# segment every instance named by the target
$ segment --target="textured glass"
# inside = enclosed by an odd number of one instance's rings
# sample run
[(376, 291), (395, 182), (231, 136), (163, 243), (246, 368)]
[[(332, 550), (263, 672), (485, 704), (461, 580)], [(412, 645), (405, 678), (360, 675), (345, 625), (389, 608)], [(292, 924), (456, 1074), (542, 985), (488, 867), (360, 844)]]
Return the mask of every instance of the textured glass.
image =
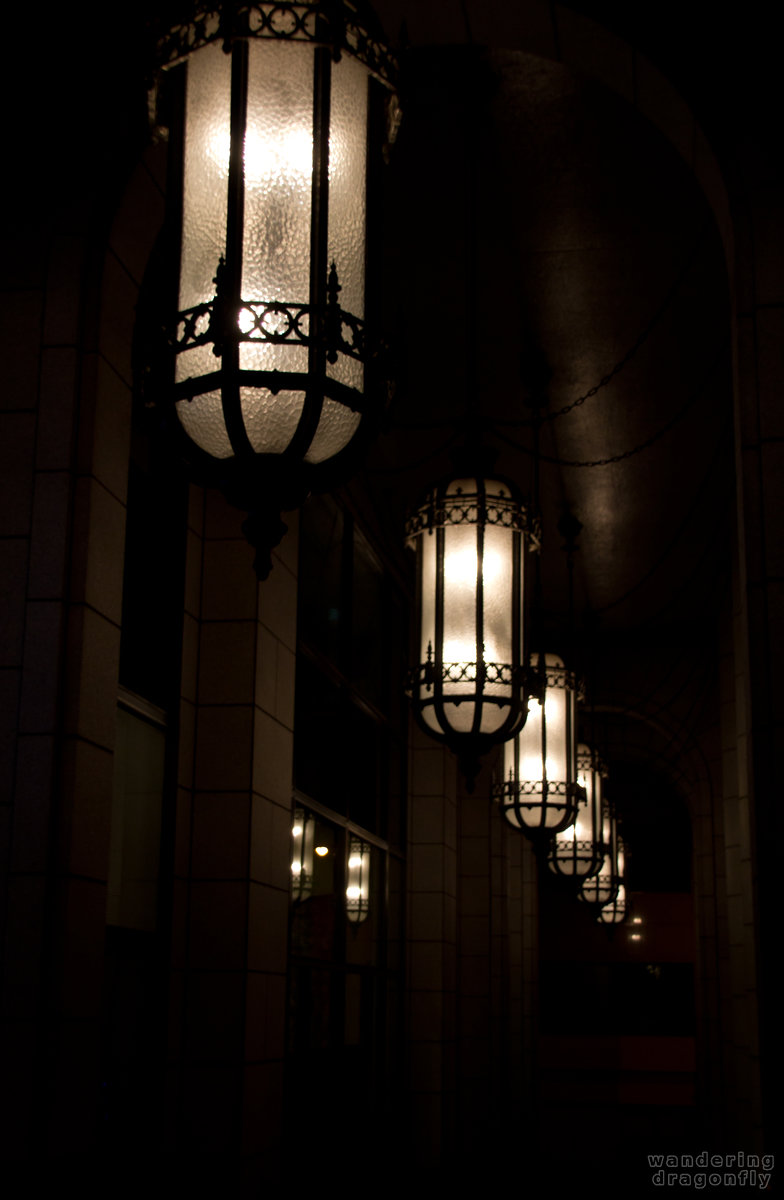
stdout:
[(363, 391), (364, 375), (364, 367), (360, 361), (339, 352), (336, 363), (332, 364), (328, 362), (326, 371), (328, 378), (335, 380), (359, 391)]
[[(477, 662), (476, 601), (477, 569), (476, 525), (460, 526), (446, 526), (444, 535), (443, 662), (463, 667)], [(466, 691), (466, 680), (459, 683), (445, 683), (444, 692), (448, 695)], [(467, 673), (475, 679), (475, 667)]]
[(183, 207), (183, 234), (180, 283), (180, 309), (184, 310), (212, 300), (215, 293), (214, 279), (220, 258), (225, 252), (228, 174), (230, 143), (230, 92), (231, 56), (224, 53), (220, 45), (209, 45), (193, 53), (188, 60), (186, 102)]
[[(449, 728), (458, 733), (471, 733), (473, 726), (475, 707), (474, 702), (462, 702), (460, 705), (445, 703), (444, 708), (445, 718)], [(484, 721), (482, 725), (484, 731)]]
[[(512, 530), (497, 526), (487, 526), (485, 530), (483, 564), (484, 657), (486, 662), (511, 664), (513, 659), (512, 634), (512, 602), (513, 534)], [(485, 695), (511, 697), (511, 684), (490, 682), (485, 687)], [(504, 709), (496, 709), (497, 714), (504, 713)]]
[(364, 279), (366, 212), (366, 171), (368, 96), (368, 72), (363, 65), (351, 57), (344, 57), (332, 67), (329, 152), (329, 202), (328, 255), (330, 263), (335, 262), (341, 290), (339, 297), (341, 307), (356, 316), (364, 317)]
[[(313, 48), (258, 38), (249, 42), (248, 105), (244, 160), (245, 166), (245, 214), (243, 255), (242, 298), (247, 301), (257, 300), (304, 304), (309, 302), (311, 218), (311, 188), (313, 149)], [(254, 366), (288, 368), (291, 346), (264, 344), (254, 346)]]
[(419, 535), (419, 551), (422, 556), (422, 584), (420, 661), (423, 665), (428, 659), (428, 652), (435, 650), (435, 614), (437, 558), (437, 534), (430, 530)]
[(305, 461), (314, 464), (320, 463), (336, 455), (350, 442), (360, 423), (360, 414), (326, 398), (323, 403), (320, 421), (309, 449), (305, 456)]
[(228, 458), (234, 454), (226, 430), (220, 393), (210, 392), (190, 400), (179, 401), (176, 405), (177, 414), (186, 432), (198, 446), (216, 458)]
[(221, 369), (221, 358), (215, 355), (211, 344), (196, 346), (180, 352), (176, 359), (176, 382), (180, 383), (191, 378), (196, 379)]
[(241, 387), (240, 394), (242, 413), (246, 431), (253, 449), (259, 453), (282, 454), (287, 448), (298, 426), (305, 402), (305, 392), (282, 391), (274, 395), (264, 388)]

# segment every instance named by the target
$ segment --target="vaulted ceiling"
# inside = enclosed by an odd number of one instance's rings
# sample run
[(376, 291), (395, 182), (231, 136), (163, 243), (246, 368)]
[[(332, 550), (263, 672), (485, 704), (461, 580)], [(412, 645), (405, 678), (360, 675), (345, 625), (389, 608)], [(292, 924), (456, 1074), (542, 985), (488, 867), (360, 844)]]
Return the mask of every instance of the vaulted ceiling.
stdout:
[(684, 756), (715, 713), (718, 615), (728, 596), (734, 497), (729, 306), (724, 249), (706, 198), (676, 149), (626, 98), (553, 59), (504, 48), (478, 48), (455, 22), (450, 44), (431, 45), (421, 20), (422, 39), (407, 51), (402, 93), (404, 117), (387, 178), (385, 304), (387, 329), (395, 350), (397, 386), (386, 430), (369, 459), (367, 478), (392, 531), (432, 481), (453, 471), (451, 451), (465, 442), (467, 418), (498, 453), (497, 469), (530, 493), (533, 483), (533, 400), (546, 394), (540, 442), (544, 619), (550, 648), (568, 648), (566, 557), (557, 521), (568, 509), (582, 524), (575, 570), (579, 658), (589, 672), (606, 754), (663, 768), (678, 788), (683, 782)]

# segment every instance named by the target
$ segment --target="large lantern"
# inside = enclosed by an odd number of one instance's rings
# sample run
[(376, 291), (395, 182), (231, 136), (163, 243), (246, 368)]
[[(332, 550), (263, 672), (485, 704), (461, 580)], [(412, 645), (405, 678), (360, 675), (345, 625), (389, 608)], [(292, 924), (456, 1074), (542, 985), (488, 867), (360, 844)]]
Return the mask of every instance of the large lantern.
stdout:
[(558, 656), (548, 655), (531, 657), (531, 690), (526, 721), (519, 733), (504, 744), (503, 779), (493, 788), (509, 823), (531, 834), (539, 832), (550, 835), (573, 821), (578, 796), (575, 775), (575, 679)]
[(251, 511), (245, 531), (262, 556), (285, 532), (278, 511), (300, 503), (309, 490), (336, 480), (378, 405), (378, 385), (372, 378), (376, 356), (368, 336), (367, 237), (370, 222), (368, 176), (383, 142), (383, 106), (390, 94), (391, 61), (355, 0), (278, 0), (274, 3), (231, 3), (226, 0), (173, 30), (160, 44), (161, 64), (180, 77), (182, 122), (172, 121), (173, 152), (180, 169), (180, 186), (174, 189), (181, 222), (178, 313), (172, 338), (174, 358), (174, 409), (188, 457), (238, 505)]
[(523, 695), (524, 635), (523, 588), (526, 539), (529, 532), (526, 511), (519, 497), (508, 483), (479, 477), (463, 477), (433, 489), (407, 526), (408, 543), (417, 552), (417, 663), (411, 673), (409, 687), (415, 714), (424, 730), (456, 751), (471, 788), (482, 755), (491, 747), (513, 736), (524, 719)]
[(548, 862), (551, 870), (562, 876), (577, 880), (595, 874), (600, 870), (605, 852), (603, 823), (603, 798), (602, 794), (603, 766), (587, 745), (580, 744), (577, 749), (578, 800), (575, 818), (569, 827), (557, 832), (550, 845), (548, 853)]

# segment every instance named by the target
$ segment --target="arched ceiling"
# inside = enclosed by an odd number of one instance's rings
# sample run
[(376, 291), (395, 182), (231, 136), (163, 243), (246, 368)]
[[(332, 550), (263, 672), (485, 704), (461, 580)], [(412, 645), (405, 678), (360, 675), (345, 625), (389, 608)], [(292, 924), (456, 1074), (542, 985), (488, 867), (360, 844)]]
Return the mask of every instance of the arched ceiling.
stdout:
[(555, 650), (567, 643), (567, 565), (557, 521), (568, 508), (584, 525), (576, 562), (576, 599), (583, 667), (591, 658), (595, 701), (615, 714), (603, 727), (622, 755), (645, 753), (636, 736), (631, 752), (622, 717), (624, 708), (653, 713), (673, 734), (674, 758), (706, 720), (716, 692), (717, 615), (729, 586), (734, 494), (729, 312), (725, 254), (712, 209), (680, 154), (640, 111), (616, 92), (554, 60), (510, 49), (481, 49), (460, 39), (456, 27), (451, 45), (412, 45), (405, 57), (402, 127), (387, 179), (385, 302), (387, 326), (397, 357), (397, 390), (387, 430), (369, 459), (368, 480), (393, 529), (431, 481), (452, 471), (450, 448), (464, 440), (467, 408), (479, 413), (485, 441), (498, 451), (498, 469), (530, 492), (532, 477), (531, 399), (549, 376), (541, 445), (544, 624)]

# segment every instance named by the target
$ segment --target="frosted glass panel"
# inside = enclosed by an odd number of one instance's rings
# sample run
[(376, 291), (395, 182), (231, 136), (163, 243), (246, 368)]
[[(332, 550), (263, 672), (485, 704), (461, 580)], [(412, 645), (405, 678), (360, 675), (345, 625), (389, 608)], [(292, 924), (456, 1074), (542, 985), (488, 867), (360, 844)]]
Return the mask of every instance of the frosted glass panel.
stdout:
[[(445, 663), (458, 664), (476, 663), (477, 656), (476, 633), (476, 582), (477, 576), (476, 525), (457, 526), (447, 526), (444, 532), (444, 596), (443, 613), (444, 621), (443, 658)], [(475, 678), (475, 666), (462, 683), (444, 683), (444, 696), (467, 692), (466, 684)]]
[(240, 393), (242, 412), (246, 431), (254, 450), (260, 453), (281, 454), (286, 450), (298, 426), (305, 400), (304, 392), (284, 391), (274, 395), (264, 388), (240, 387)]
[(189, 401), (185, 400), (177, 402), (176, 407), (177, 414), (186, 432), (198, 446), (216, 458), (228, 458), (234, 454), (226, 431), (220, 392), (210, 392)]
[(179, 383), (191, 378), (196, 379), (204, 375), (221, 370), (222, 359), (213, 353), (212, 344), (207, 344), (193, 347), (178, 354), (176, 360), (175, 380)]
[(366, 172), (368, 72), (358, 61), (345, 56), (333, 66), (332, 77), (329, 160), (329, 213), (328, 246), (329, 263), (335, 261), (341, 290), (339, 300), (342, 308), (360, 317), (364, 316), (364, 279), (366, 204), (365, 176)]
[(220, 45), (209, 45), (190, 55), (187, 68), (183, 213), (183, 236), (180, 284), (180, 309), (187, 309), (211, 300), (215, 293), (214, 279), (220, 258), (225, 252), (228, 174), (230, 143), (230, 90), (231, 56), (224, 54)]
[(327, 363), (327, 374), (328, 378), (335, 380), (359, 391), (363, 391), (364, 373), (364, 368), (361, 362), (344, 354), (338, 354), (337, 363)]
[(241, 370), (276, 370), (307, 373), (308, 367), (308, 348), (300, 344), (280, 344), (249, 341), (240, 343), (239, 362)]
[(324, 399), (321, 416), (317, 430), (304, 461), (315, 464), (325, 461), (340, 452), (350, 442), (360, 423), (361, 415), (329, 399)]
[(249, 42), (249, 77), (245, 157), (245, 216), (242, 288), (242, 299), (308, 303), (311, 221), (311, 189), (313, 146), (313, 52), (312, 47), (260, 39)]
[[(444, 708), (446, 723), (451, 730), (460, 733), (470, 733), (473, 727), (475, 704), (471, 702), (464, 702), (459, 705), (445, 703)], [(481, 728), (485, 730), (485, 723), (483, 719)]]
[(424, 665), (427, 661), (428, 647), (435, 651), (435, 599), (436, 595), (437, 537), (436, 532), (424, 532), (419, 535), (420, 551), (422, 555), (422, 588), (420, 662)]
[[(497, 527), (487, 526), (485, 530), (483, 564), (484, 591), (483, 596), (484, 622), (484, 658), (486, 662), (512, 664), (512, 608), (511, 604), (512, 586), (512, 530)], [(488, 683), (485, 688), (486, 695), (510, 697), (512, 684)]]

